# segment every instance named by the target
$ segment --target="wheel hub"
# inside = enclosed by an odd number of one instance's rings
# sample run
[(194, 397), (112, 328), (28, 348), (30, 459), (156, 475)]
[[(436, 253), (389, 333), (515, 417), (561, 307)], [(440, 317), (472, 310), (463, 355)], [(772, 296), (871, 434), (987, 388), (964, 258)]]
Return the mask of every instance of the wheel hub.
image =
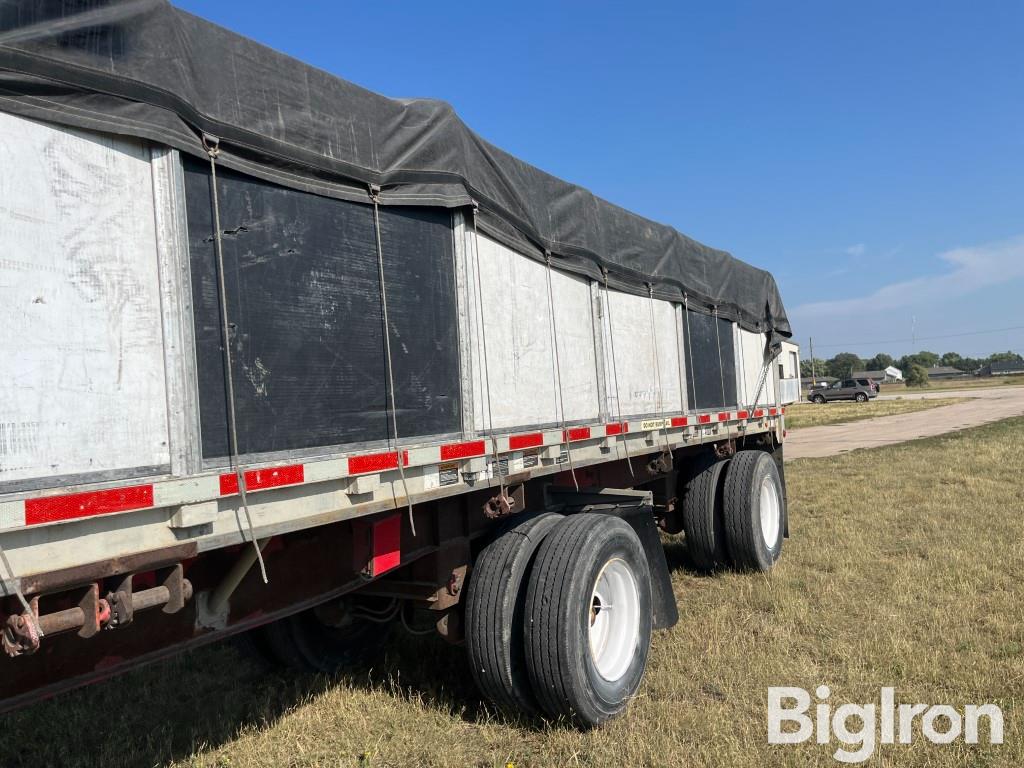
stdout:
[(777, 487), (771, 477), (765, 477), (762, 481), (759, 496), (759, 508), (761, 528), (765, 543), (770, 548), (775, 546), (778, 536), (781, 523), (781, 506)]
[(623, 560), (617, 558), (608, 562), (601, 571), (596, 581), (591, 597), (588, 632), (591, 657), (600, 675), (607, 680), (614, 681), (622, 677), (630, 666), (639, 638), (639, 595), (635, 579), (630, 568)]

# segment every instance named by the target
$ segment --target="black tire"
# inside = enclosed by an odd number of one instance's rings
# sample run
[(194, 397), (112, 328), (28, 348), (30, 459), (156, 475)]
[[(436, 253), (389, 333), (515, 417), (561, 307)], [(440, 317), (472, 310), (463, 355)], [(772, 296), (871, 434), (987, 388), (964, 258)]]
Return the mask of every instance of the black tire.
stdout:
[[(615, 516), (594, 514), (579, 514), (566, 517), (543, 542), (530, 576), (526, 602), (526, 663), (534, 693), (543, 711), (552, 718), (566, 717), (585, 727), (595, 727), (621, 713), (638, 690), (646, 668), (652, 628), (652, 597), (648, 562), (637, 535), (629, 525)], [(591, 627), (599, 620), (602, 603), (595, 589), (608, 573), (619, 573), (619, 583), (630, 597), (621, 601), (618, 615), (605, 608), (605, 627), (615, 626), (626, 631), (606, 634), (606, 640), (615, 635), (623, 641), (614, 644), (621, 650), (613, 656), (613, 678), (603, 675), (591, 650)]]
[(528, 575), (538, 549), (546, 535), (564, 518), (560, 514), (540, 513), (518, 522), (486, 545), (476, 557), (467, 588), (465, 613), (466, 643), (472, 674), (481, 693), (509, 715), (539, 712), (525, 665), (523, 619)]
[(826, 401), (825, 397), (819, 394), (815, 395), (811, 398), (812, 403), (817, 404), (824, 404)]
[(310, 609), (252, 630), (250, 640), (263, 656), (276, 660), (279, 665), (299, 671), (331, 674), (365, 664), (379, 649), (390, 632), (390, 624), (383, 611), (380, 622), (358, 617), (358, 612), (348, 602), (344, 611), (328, 613), (325, 609), (333, 605)]
[(724, 473), (728, 461), (719, 460), (704, 466), (690, 478), (684, 487), (682, 499), (682, 522), (686, 540), (686, 547), (695, 568), (703, 572), (710, 572), (729, 565), (729, 558), (725, 540), (725, 529), (722, 508)]
[[(781, 481), (775, 462), (770, 454), (756, 450), (738, 451), (730, 462), (724, 485), (723, 510), (728, 550), (735, 567), (740, 570), (754, 570), (768, 572), (781, 555), (786, 515)], [(769, 493), (774, 493), (774, 508), (770, 496), (765, 511), (768, 522), (767, 529), (762, 520), (762, 489), (766, 483), (770, 484)]]
[(855, 396), (855, 400), (862, 403), (867, 402), (869, 398), (867, 394), (862, 392), (858, 392)]

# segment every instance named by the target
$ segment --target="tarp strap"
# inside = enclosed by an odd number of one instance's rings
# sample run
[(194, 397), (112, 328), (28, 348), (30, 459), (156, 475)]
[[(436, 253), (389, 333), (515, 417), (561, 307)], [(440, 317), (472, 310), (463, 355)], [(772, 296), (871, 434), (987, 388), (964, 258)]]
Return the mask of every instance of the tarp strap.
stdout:
[(399, 470), (400, 478), (407, 505), (409, 523), (412, 536), (416, 537), (413, 509), (404, 471), (404, 456), (398, 444), (399, 439), (393, 370), (385, 279), (382, 240), (379, 212), (379, 201), (380, 187), (371, 183), (369, 187), (369, 195), (373, 205), (377, 254), (385, 348), (386, 368), (388, 380), (389, 407), (391, 418), (393, 445), (396, 455), (396, 463)]
[[(696, 388), (696, 379), (693, 364), (692, 345), (691, 341), (690, 326), (691, 325), (688, 307), (688, 297), (685, 293), (683, 302), (684, 312), (684, 323), (686, 338), (685, 343), (688, 360), (684, 361), (686, 368), (689, 373), (687, 398), (689, 401), (689, 394), (692, 389), (694, 409), (696, 412), (698, 402)], [(703, 445), (704, 439), (704, 431), (698, 426), (699, 443)], [(687, 404), (687, 412), (689, 412), (688, 403)]]
[[(608, 282), (608, 268), (602, 268), (605, 297), (605, 309), (608, 318), (609, 342), (616, 406), (617, 419), (620, 429), (621, 436), (623, 423), (622, 416), (614, 341), (614, 327), (612, 321), (612, 313)], [(628, 445), (628, 436), (624, 435), (622, 443), (625, 451), (627, 463), (631, 476), (635, 477)]]
[(486, 332), (486, 322), (484, 316), (484, 304), (482, 290), (481, 268), (476, 225), (478, 209), (475, 205), (472, 210), (473, 218), (473, 237), (474, 265), (477, 299), (480, 322), (480, 329), (486, 398), (489, 435), (491, 440), (494, 471), (498, 474), (501, 499), (505, 499), (505, 476), (501, 469), (495, 436), (494, 428), (488, 358), (488, 348)]
[(656, 371), (657, 391), (656, 401), (658, 417), (662, 424), (661, 431), (664, 438), (666, 451), (670, 451), (668, 432), (664, 424), (664, 394), (660, 366), (660, 357), (656, 330), (655, 311), (655, 301), (653, 297), (653, 284), (647, 283), (648, 290), (652, 341)]
[(221, 315), (224, 379), (227, 396), (227, 415), (230, 445), (230, 461), (236, 477), (242, 506), (244, 511), (249, 535), (255, 551), (263, 582), (269, 583), (260, 545), (256, 538), (250, 510), (247, 501), (247, 491), (245, 473), (240, 461), (237, 428), (236, 404), (233, 379), (230, 330), (221, 226), (219, 210), (219, 193), (217, 181), (217, 159), (219, 155), (219, 138), (203, 133), (202, 142), (210, 160), (214, 239), (218, 284), (218, 293)]
[(771, 362), (773, 358), (771, 355), (771, 345), (766, 345), (763, 355), (763, 360), (761, 370), (759, 374), (758, 383), (753, 401), (749, 406), (752, 411), (756, 407), (766, 382), (767, 376), (770, 369)]
[(719, 316), (717, 306), (712, 308), (712, 315), (714, 319), (716, 334), (716, 342), (718, 358), (718, 365), (720, 376), (722, 403), (724, 408), (726, 401), (726, 396), (724, 382), (724, 367), (722, 357)]
[(547, 287), (554, 365), (557, 385), (558, 405), (560, 410), (562, 434), (562, 441), (565, 446), (571, 474), (575, 488), (579, 491), (579, 485), (576, 477), (572, 455), (571, 443), (566, 425), (566, 421), (562, 388), (562, 382), (558, 344), (557, 324), (555, 313), (553, 297), (551, 256), (550, 252), (545, 252)]

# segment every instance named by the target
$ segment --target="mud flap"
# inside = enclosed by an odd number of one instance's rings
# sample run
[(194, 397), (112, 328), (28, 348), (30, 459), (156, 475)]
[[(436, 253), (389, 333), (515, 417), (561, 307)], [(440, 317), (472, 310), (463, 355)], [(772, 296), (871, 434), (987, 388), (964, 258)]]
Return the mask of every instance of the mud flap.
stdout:
[(655, 629), (667, 629), (678, 623), (678, 612), (664, 549), (653, 511), (653, 500), (651, 492), (625, 489), (574, 488), (570, 487), (551, 486), (546, 489), (548, 510), (568, 515), (583, 512), (613, 515), (619, 517), (633, 528), (645, 552), (650, 569), (652, 593), (652, 624)]

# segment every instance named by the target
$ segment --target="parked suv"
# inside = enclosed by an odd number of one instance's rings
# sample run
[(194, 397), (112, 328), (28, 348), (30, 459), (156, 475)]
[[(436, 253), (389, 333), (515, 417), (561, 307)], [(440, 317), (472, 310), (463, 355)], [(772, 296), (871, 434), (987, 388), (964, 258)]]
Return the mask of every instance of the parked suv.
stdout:
[(829, 386), (812, 390), (807, 397), (809, 401), (815, 403), (822, 403), (835, 400), (853, 400), (859, 402), (866, 402), (870, 399), (877, 397), (877, 386), (869, 379), (854, 379), (840, 380)]

